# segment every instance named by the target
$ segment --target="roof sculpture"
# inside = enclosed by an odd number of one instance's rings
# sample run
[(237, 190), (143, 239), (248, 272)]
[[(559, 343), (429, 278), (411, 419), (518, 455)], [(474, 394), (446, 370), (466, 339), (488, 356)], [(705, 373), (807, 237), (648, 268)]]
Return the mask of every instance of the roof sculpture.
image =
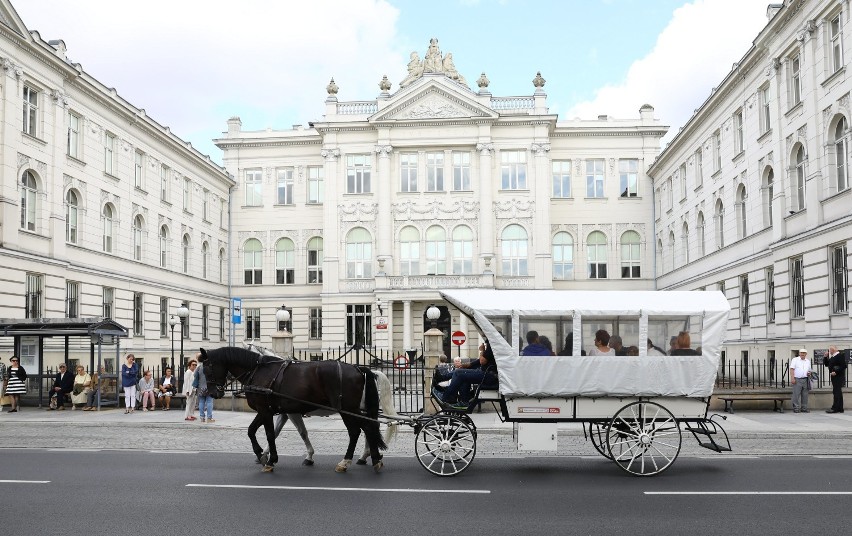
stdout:
[(408, 66), (408, 74), (404, 80), (399, 84), (400, 88), (404, 88), (427, 73), (442, 73), (449, 78), (467, 87), (468, 85), (464, 77), (458, 73), (453, 61), (452, 53), (448, 52), (445, 58), (441, 52), (436, 38), (432, 38), (424, 59), (421, 61), (419, 55), (416, 51), (411, 52), (410, 59)]

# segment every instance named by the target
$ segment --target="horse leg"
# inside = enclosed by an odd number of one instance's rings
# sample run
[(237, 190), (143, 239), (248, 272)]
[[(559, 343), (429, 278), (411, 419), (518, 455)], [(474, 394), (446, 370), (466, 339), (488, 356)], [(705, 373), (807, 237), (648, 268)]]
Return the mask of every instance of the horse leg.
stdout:
[(305, 426), (304, 421), (301, 414), (288, 414), (289, 419), (292, 421), (304, 443), (307, 450), (305, 458), (302, 463), (303, 465), (308, 466), (314, 465), (313, 457), (314, 453), (314, 450), (308, 436), (307, 430)]
[[(379, 445), (383, 445), (380, 430), (379, 423), (365, 419), (361, 419), (359, 432), (363, 430), (365, 437), (365, 450), (369, 449), (370, 455), (373, 465), (374, 471), (378, 473), (382, 470), (383, 466), (382, 456), (379, 450)], [(366, 453), (364, 457), (366, 458)]]
[[(367, 458), (370, 453), (370, 447), (369, 442), (365, 440), (365, 445), (361, 457), (356, 461), (356, 465), (367, 465)], [(360, 431), (359, 434), (360, 436)]]
[(273, 416), (272, 412), (264, 415), (263, 420), (264, 430), (265, 430), (268, 443), (268, 447), (270, 451), (269, 458), (266, 464), (262, 467), (262, 472), (273, 472), (275, 463), (278, 461), (277, 448), (276, 450)]
[(351, 466), (352, 460), (359, 436), (360, 436), (360, 427), (355, 423), (351, 417), (347, 416), (343, 416), (343, 421), (346, 427), (350, 439), (344, 459), (335, 466), (335, 471), (340, 473), (345, 472)]
[[(276, 438), (279, 436), (282, 429), (287, 421), (287, 416), (283, 414), (277, 414), (275, 420), (274, 432)], [(257, 463), (265, 465), (267, 464), (269, 456), (269, 448), (267, 445), (267, 449), (263, 452), (262, 456), (258, 459)]]
[(252, 449), (256, 457), (256, 463), (263, 463), (261, 460), (263, 454), (263, 450), (256, 438), (256, 433), (258, 429), (263, 423), (263, 419), (260, 413), (257, 413), (255, 417), (250, 424), (248, 428), (248, 436), (252, 445)]

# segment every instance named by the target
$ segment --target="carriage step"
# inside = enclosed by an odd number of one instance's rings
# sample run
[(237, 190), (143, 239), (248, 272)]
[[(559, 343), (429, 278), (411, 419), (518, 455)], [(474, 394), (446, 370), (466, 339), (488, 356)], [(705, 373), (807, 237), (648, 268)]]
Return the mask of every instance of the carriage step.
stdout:
[(695, 434), (708, 435), (706, 436), (714, 435), (718, 432), (712, 431), (705, 427), (693, 427), (687, 426), (683, 429), (690, 432)]
[(698, 443), (700, 446), (716, 452), (723, 452), (733, 450), (729, 447), (724, 446), (711, 442), (703, 442), (699, 441)]

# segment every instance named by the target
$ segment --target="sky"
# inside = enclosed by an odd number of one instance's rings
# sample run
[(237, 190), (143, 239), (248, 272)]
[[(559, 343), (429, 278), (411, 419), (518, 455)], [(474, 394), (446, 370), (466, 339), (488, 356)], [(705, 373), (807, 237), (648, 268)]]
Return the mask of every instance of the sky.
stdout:
[(26, 27), (46, 40), (63, 39), (70, 59), (94, 77), (220, 164), (222, 153), (211, 141), (224, 133), (228, 117), (240, 116), (244, 130), (284, 129), (322, 119), (327, 85), (332, 76), (339, 87), (339, 101), (374, 100), (379, 93), (378, 84), (384, 74), (393, 82), (392, 94), (407, 74), (406, 66), (412, 50), (423, 57), (432, 37), (438, 38), (442, 53), (452, 52), (456, 67), (475, 91), (480, 73), (486, 72), (493, 96), (533, 95), (532, 80), (539, 70), (544, 78), (549, 110), (563, 119), (593, 119), (604, 113), (616, 118), (638, 118), (638, 110), (645, 102), (655, 107), (656, 117), (671, 128), (663, 143), (670, 140), (746, 52), (766, 22), (766, 0), (290, 0), (11, 0)]

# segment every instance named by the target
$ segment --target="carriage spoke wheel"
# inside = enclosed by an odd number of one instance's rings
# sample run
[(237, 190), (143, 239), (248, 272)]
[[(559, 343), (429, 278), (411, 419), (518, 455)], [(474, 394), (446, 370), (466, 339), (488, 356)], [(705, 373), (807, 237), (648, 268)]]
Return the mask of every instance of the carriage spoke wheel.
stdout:
[(462, 472), (472, 463), (476, 452), (476, 443), (475, 428), (455, 415), (439, 415), (424, 424), (417, 434), (415, 445), (415, 453), (420, 464), (428, 471), (439, 476), (453, 476)]
[(625, 406), (618, 411), (609, 423), (606, 435), (607, 447), (612, 459), (626, 472), (639, 476), (649, 476), (661, 473), (675, 461), (681, 448), (681, 432), (679, 424), (673, 415), (664, 407), (656, 403), (647, 401), (638, 401)]
[(607, 442), (607, 427), (608, 423), (591, 422), (589, 425), (589, 437), (594, 447), (601, 455), (610, 460), (613, 459), (608, 449)]

